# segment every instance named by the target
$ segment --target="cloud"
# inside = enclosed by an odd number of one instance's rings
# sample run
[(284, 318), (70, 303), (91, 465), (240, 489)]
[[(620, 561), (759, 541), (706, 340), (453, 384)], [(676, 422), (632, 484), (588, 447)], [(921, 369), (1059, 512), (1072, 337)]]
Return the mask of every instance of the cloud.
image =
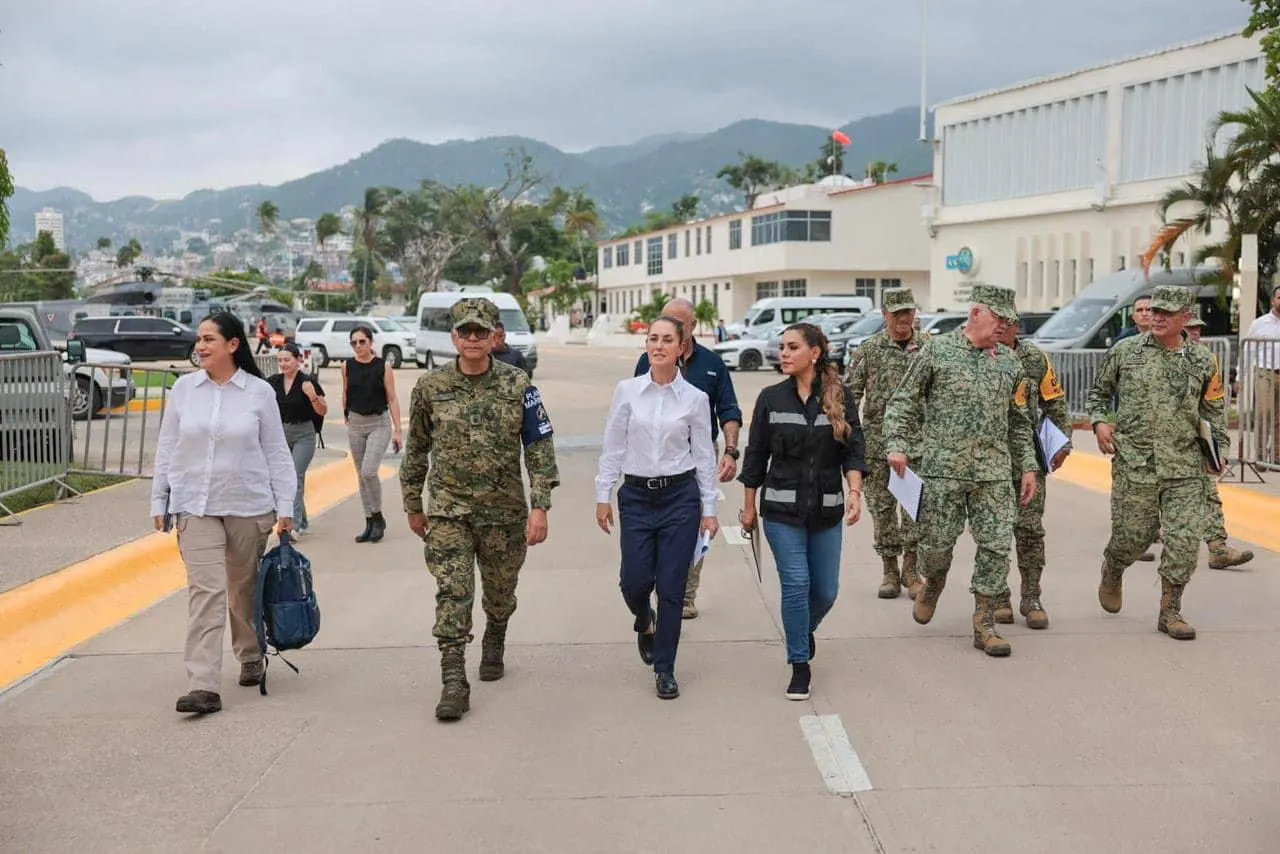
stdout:
[[(144, 0), (91, 4), (70, 0), (15, 0), (0, 31), (0, 135), (19, 184), (36, 189), (69, 184), (105, 199), (133, 193), (172, 197), (198, 188), (281, 182), (349, 159), (393, 136), (430, 141), (518, 133), (574, 150), (678, 130), (706, 131), (749, 117), (834, 125), (919, 101), (918, 4), (849, 0), (790, 5), (771, 0), (640, 0), (608, 5), (590, 0), (439, 0), (426, 5), (408, 0), (312, 0), (306, 4), (236, 0), (200, 5)], [(1079, 0), (1071, 4), (1030, 4), (1014, 0), (930, 0), (930, 102), (1242, 27), (1246, 5), (1167, 0), (1156, 17), (1143, 0)]]

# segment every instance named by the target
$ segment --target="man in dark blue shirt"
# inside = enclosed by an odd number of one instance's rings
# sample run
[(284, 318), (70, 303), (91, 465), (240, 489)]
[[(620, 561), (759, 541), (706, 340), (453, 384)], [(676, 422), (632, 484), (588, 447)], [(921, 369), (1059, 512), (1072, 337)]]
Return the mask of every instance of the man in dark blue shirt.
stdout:
[[(712, 436), (719, 450), (719, 433), (723, 429), (725, 445), (719, 464), (719, 480), (727, 483), (735, 478), (740, 454), (738, 442), (742, 421), (742, 414), (728, 369), (719, 355), (697, 343), (693, 335), (696, 323), (693, 302), (679, 297), (665, 304), (663, 315), (679, 320), (683, 324), (685, 342), (680, 362), (683, 375), (690, 384), (706, 393), (710, 402)], [(702, 559), (690, 571), (684, 599), (683, 617), (690, 620), (698, 615), (695, 600), (700, 580)], [(648, 372), (650, 367), (647, 353), (641, 353), (633, 375), (638, 376)]]

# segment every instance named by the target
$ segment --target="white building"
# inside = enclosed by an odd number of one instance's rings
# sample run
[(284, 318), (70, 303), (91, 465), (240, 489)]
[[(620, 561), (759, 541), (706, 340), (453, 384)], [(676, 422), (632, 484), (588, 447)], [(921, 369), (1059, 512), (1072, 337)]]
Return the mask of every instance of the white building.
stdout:
[(35, 228), (37, 237), (42, 231), (51, 233), (56, 248), (60, 251), (65, 251), (64, 219), (62, 213), (52, 208), (46, 207), (35, 214)]
[(707, 300), (716, 306), (719, 316), (728, 321), (740, 319), (757, 299), (780, 296), (865, 295), (879, 305), (879, 293), (887, 287), (927, 287), (930, 241), (920, 222), (920, 210), (929, 176), (878, 184), (826, 178), (822, 184), (796, 186), (760, 195), (751, 211), (714, 217), (623, 239), (602, 241), (597, 245), (601, 311), (611, 317), (626, 318), (658, 292), (692, 300), (695, 304)]
[[(1262, 89), (1264, 66), (1256, 40), (1229, 34), (1120, 61), (946, 102), (936, 107), (935, 198), (925, 209), (926, 226), (932, 238), (930, 305), (963, 307), (974, 279), (1015, 287), (1020, 310), (1046, 310), (1063, 305), (1097, 277), (1136, 266), (1161, 224), (1154, 203), (1170, 188), (1188, 179), (1205, 159), (1208, 125), (1222, 111), (1252, 106), (1246, 88)], [(1171, 260), (1175, 266), (1189, 262), (1197, 238), (1187, 235), (1174, 250)]]

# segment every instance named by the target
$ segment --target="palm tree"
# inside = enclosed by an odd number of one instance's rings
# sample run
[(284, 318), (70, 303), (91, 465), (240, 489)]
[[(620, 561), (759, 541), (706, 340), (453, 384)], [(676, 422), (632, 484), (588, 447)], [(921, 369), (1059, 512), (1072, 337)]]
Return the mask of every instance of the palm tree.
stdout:
[(586, 196), (582, 189), (573, 192), (565, 206), (563, 229), (566, 235), (572, 238), (577, 246), (580, 259), (580, 266), (586, 270), (585, 246), (587, 242), (594, 241), (601, 227), (601, 220), (594, 200)]
[[(1229, 238), (1221, 244), (1202, 248), (1196, 253), (1202, 255), (1200, 261), (1220, 255), (1236, 230), (1235, 215), (1238, 189), (1236, 185), (1237, 161), (1231, 157), (1219, 156), (1210, 144), (1206, 149), (1206, 158), (1195, 177), (1167, 191), (1157, 203), (1157, 213), (1164, 224), (1140, 259), (1145, 276), (1149, 274), (1151, 264), (1161, 253), (1169, 257), (1173, 245), (1184, 235), (1192, 231), (1207, 236), (1212, 234), (1215, 220), (1226, 223)], [(1169, 220), (1170, 210), (1179, 205), (1192, 207), (1185, 215)], [(1234, 273), (1235, 259), (1222, 259), (1229, 262), (1230, 273)]]
[(877, 160), (868, 164), (865, 175), (878, 185), (884, 183), (888, 175), (898, 173), (898, 164), (895, 162), (888, 162)]
[(261, 232), (265, 235), (271, 235), (276, 232), (279, 213), (278, 206), (273, 202), (269, 200), (265, 200), (257, 207), (256, 214)]
[(318, 246), (322, 248), (326, 241), (330, 238), (341, 233), (341, 221), (337, 214), (330, 212), (325, 212), (320, 215), (315, 224), (316, 241)]
[(378, 256), (377, 235), (378, 229), (384, 217), (389, 200), (399, 193), (395, 190), (390, 188), (370, 187), (365, 190), (363, 206), (356, 211), (356, 229), (360, 234), (367, 258), (363, 266), (363, 281), (362, 292), (365, 300), (370, 300), (372, 296), (369, 287), (369, 272)]
[(96, 248), (100, 251), (105, 251), (109, 249), (112, 243), (111, 237), (101, 236), (96, 240)]

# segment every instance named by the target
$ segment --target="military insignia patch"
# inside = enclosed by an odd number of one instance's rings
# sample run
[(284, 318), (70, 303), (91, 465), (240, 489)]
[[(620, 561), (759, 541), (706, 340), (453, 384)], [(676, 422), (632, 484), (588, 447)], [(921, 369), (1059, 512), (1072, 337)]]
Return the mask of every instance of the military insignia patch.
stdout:
[(1225, 392), (1220, 373), (1215, 364), (1214, 373), (1207, 387), (1204, 397), (1205, 401), (1218, 401), (1223, 400), (1225, 396)]
[(522, 434), (522, 442), (526, 447), (539, 440), (551, 437), (554, 433), (552, 424), (547, 413), (539, 391), (536, 387), (530, 386), (525, 393), (523, 405)]
[(1057, 377), (1051, 364), (1047, 366), (1045, 375), (1040, 385), (1040, 396), (1042, 400), (1055, 400), (1065, 396), (1065, 391)]
[(1018, 382), (1014, 396), (1014, 403), (1020, 407), (1026, 407), (1028, 403), (1027, 386), (1027, 382), (1025, 379)]

